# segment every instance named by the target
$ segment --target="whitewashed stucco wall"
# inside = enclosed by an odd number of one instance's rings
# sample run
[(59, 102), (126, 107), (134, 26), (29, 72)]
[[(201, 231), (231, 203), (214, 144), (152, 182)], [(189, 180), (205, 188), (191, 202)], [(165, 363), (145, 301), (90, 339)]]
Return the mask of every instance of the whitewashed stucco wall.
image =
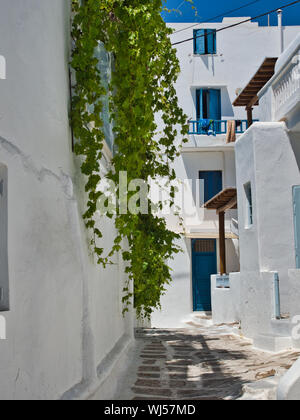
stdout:
[[(294, 230), (292, 196), (292, 187), (299, 184), (300, 180), (299, 170), (288, 132), (284, 123), (255, 123), (236, 144), (236, 155), (239, 221), (242, 289), (251, 288), (253, 293), (247, 294), (248, 307), (243, 301), (241, 306), (246, 309), (242, 321), (246, 331), (251, 331), (251, 335), (262, 332), (262, 328), (257, 325), (251, 326), (253, 316), (260, 325), (270, 322), (275, 313), (274, 308), (270, 311), (272, 315), (266, 314), (267, 319), (264, 315), (264, 308), (273, 296), (266, 301), (264, 293), (256, 293), (260, 288), (259, 283), (263, 281), (262, 276), (275, 271), (279, 272), (280, 280), (281, 306), (282, 313), (291, 313), (291, 291), (288, 270), (295, 267)], [(253, 214), (254, 222), (252, 227), (247, 227), (246, 207), (244, 185), (251, 181), (253, 202)], [(274, 305), (273, 299), (270, 305)]]
[[(278, 28), (259, 27), (257, 23), (248, 23), (232, 29), (217, 33), (217, 51), (216, 55), (194, 56), (192, 41), (176, 46), (181, 68), (181, 72), (176, 86), (179, 102), (187, 116), (192, 119), (196, 119), (195, 93), (197, 88), (221, 88), (221, 97), (222, 119), (246, 119), (246, 112), (244, 108), (235, 108), (231, 105), (236, 97), (237, 88), (242, 88), (248, 83), (264, 60), (266, 56), (275, 57), (280, 54), (279, 32)], [(218, 237), (218, 218), (215, 212), (198, 208), (195, 216), (184, 216), (184, 223), (187, 237), (181, 240), (181, 246), (184, 252), (171, 263), (173, 282), (168, 288), (162, 299), (162, 310), (154, 313), (152, 317), (152, 327), (171, 327), (182, 326), (193, 310), (192, 301), (191, 237), (207, 238)], [(193, 186), (189, 188), (185, 199), (185, 203), (195, 203), (196, 187), (195, 180), (199, 178), (199, 170), (223, 170), (223, 188), (236, 186), (234, 145), (225, 145), (225, 136), (212, 137), (191, 135), (188, 142), (184, 147), (181, 157), (175, 162), (175, 168), (178, 180), (190, 179), (194, 181)], [(234, 272), (239, 271), (239, 254), (237, 241), (227, 239), (227, 254), (228, 270)], [(206, 23), (200, 24), (195, 28), (219, 29), (245, 18), (227, 18), (221, 23)], [(286, 46), (299, 31), (299, 27), (285, 27), (283, 32)], [(193, 28), (171, 35), (171, 39), (174, 43), (193, 36)], [(226, 215), (226, 231), (230, 233), (230, 223), (232, 218), (237, 219), (237, 211), (229, 211)], [(175, 217), (168, 217), (168, 226), (178, 232), (178, 224)], [(185, 23), (170, 23), (169, 26), (178, 31), (191, 25)], [(258, 261), (258, 250), (255, 252), (255, 238), (253, 238), (254, 250), (249, 257), (251, 261)], [(260, 115), (257, 106), (254, 111), (254, 117), (259, 119)]]
[[(3, 313), (7, 321), (7, 341), (0, 341), (0, 399), (38, 399), (87, 398), (94, 395), (100, 398), (112, 398), (120, 373), (126, 364), (124, 358), (132, 339), (132, 315), (124, 321), (121, 312), (120, 296), (124, 277), (122, 263), (105, 271), (97, 267), (89, 253), (87, 233), (83, 225), (81, 215), (85, 199), (78, 166), (71, 151), (71, 137), (68, 114), (70, 97), (68, 71), (70, 36), (70, 2), (60, 0), (44, 1), (36, 0), (0, 0), (0, 53), (5, 56), (7, 64), (7, 80), (0, 80), (0, 162), (8, 167), (8, 246), (10, 294), (10, 311)], [(105, 238), (108, 247), (114, 233), (112, 223), (106, 221), (104, 225)]]
[[(151, 323), (152, 327), (171, 328), (176, 328), (186, 326), (185, 322), (189, 320), (193, 311), (192, 270), (192, 256), (191, 245), (192, 237), (218, 238), (218, 220), (215, 211), (204, 210), (202, 207), (196, 207), (196, 193), (197, 186), (195, 182), (199, 177), (199, 170), (219, 170), (223, 172), (223, 183), (224, 187), (231, 187), (236, 185), (235, 176), (235, 159), (233, 147), (229, 145), (221, 148), (216, 147), (202, 151), (194, 151), (186, 149), (178, 159), (175, 164), (177, 179), (182, 181), (186, 179), (193, 181), (190, 188), (187, 189), (184, 198), (184, 202), (193, 203), (196, 213), (192, 216), (187, 214), (184, 218), (186, 237), (182, 238), (179, 242), (183, 252), (175, 256), (174, 260), (169, 263), (172, 269), (172, 281), (161, 301), (162, 309), (154, 312), (152, 316)], [(238, 248), (236, 240), (226, 239), (226, 246), (228, 269), (232, 272), (239, 271), (239, 261)], [(237, 210), (227, 212), (226, 217), (226, 231), (230, 234), (230, 226), (232, 217), (237, 218)], [(171, 230), (178, 230), (175, 217), (167, 218), (168, 226)], [(190, 210), (189, 205), (186, 209)], [(217, 260), (219, 266), (219, 257)]]
[[(177, 90), (180, 104), (190, 119), (195, 119), (196, 115), (195, 104), (195, 89), (201, 87), (219, 87), (222, 91), (222, 119), (247, 119), (244, 107), (237, 107), (233, 108), (232, 104), (236, 96), (236, 89), (244, 88), (256, 72), (266, 57), (278, 57), (280, 53), (279, 32), (278, 27), (270, 27), (260, 26), (256, 23), (251, 22), (217, 33), (217, 51), (216, 55), (194, 56), (193, 51), (193, 42), (189, 41), (176, 46), (178, 55), (181, 65), (181, 73), (177, 85)], [(234, 18), (225, 18), (222, 23), (202, 23), (193, 28), (174, 34), (170, 37), (174, 43), (193, 37), (193, 29), (203, 28), (210, 29), (220, 29), (233, 23), (247, 19), (242, 17)], [(284, 47), (286, 48), (294, 38), (299, 34), (300, 26), (286, 26), (284, 30)], [(168, 25), (178, 31), (191, 26), (186, 23), (173, 23)], [(255, 106), (254, 113), (254, 118), (260, 118), (260, 110)]]

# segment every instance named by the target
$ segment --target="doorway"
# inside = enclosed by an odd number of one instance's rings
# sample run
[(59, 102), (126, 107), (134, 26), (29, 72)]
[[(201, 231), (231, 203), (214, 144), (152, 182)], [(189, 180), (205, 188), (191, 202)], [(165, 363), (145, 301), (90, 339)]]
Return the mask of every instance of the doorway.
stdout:
[(217, 274), (217, 264), (216, 239), (192, 239), (192, 272), (193, 294), (193, 311), (203, 311), (210, 312), (212, 308), (211, 299), (211, 275)]

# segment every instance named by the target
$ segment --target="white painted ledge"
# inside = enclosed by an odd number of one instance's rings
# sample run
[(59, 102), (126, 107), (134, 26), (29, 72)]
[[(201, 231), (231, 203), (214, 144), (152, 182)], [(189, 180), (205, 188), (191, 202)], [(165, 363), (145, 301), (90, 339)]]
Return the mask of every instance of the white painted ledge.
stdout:
[(285, 401), (300, 400), (300, 358), (285, 375), (281, 379), (278, 387), (277, 396), (277, 400)]

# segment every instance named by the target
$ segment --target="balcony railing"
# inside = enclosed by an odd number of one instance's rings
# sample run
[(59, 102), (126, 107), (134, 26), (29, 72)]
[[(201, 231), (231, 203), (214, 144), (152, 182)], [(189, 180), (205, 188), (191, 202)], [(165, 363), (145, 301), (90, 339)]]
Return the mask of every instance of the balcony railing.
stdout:
[[(195, 135), (213, 135), (213, 136), (225, 134), (227, 133), (228, 125), (228, 120), (199, 120), (197, 121), (189, 121), (190, 129), (188, 134)], [(236, 124), (236, 134), (243, 134), (249, 127), (247, 120), (235, 120)]]
[(273, 103), (273, 115), (275, 120), (281, 119), (292, 113), (295, 108), (298, 107), (300, 99), (300, 47), (292, 59), (287, 62), (278, 76), (275, 80), (272, 87), (273, 87), (274, 100)]

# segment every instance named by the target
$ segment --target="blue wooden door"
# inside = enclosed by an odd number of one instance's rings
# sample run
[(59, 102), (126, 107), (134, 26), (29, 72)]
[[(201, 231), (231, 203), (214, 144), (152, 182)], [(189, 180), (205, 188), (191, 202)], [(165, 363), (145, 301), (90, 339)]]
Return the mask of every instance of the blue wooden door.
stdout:
[(221, 114), (221, 91), (217, 89), (196, 89), (196, 116), (197, 120), (202, 119), (217, 120), (221, 120), (222, 115)]
[(294, 216), (294, 221), (295, 239), (295, 243), (296, 263), (296, 268), (299, 269), (300, 267), (300, 186), (297, 186), (293, 187), (293, 196)]
[(196, 239), (192, 241), (192, 267), (193, 289), (193, 311), (211, 311), (211, 275), (217, 274), (216, 240), (212, 239)]
[(209, 107), (208, 118), (214, 120), (221, 120), (221, 94), (220, 90), (214, 89), (210, 89), (209, 92)]
[(223, 188), (222, 171), (199, 171), (199, 179), (204, 181), (204, 200), (205, 204), (208, 201), (220, 192), (221, 192)]
[(198, 89), (196, 92), (196, 117), (197, 121), (198, 121), (203, 118), (203, 91), (202, 89)]

